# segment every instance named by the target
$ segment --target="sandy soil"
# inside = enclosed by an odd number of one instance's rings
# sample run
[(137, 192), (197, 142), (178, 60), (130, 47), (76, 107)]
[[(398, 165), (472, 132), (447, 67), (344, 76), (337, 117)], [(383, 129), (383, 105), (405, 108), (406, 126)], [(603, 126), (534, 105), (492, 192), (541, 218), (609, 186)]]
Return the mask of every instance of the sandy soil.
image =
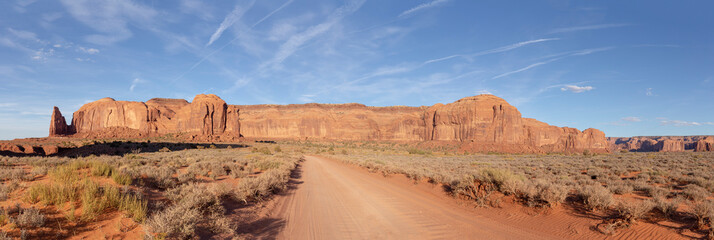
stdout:
[(278, 198), (274, 209), (269, 217), (282, 224), (277, 225), (278, 230), (273, 233), (278, 236), (258, 236), (263, 237), (283, 239), (549, 239), (558, 238), (544, 233), (510, 227), (506, 225), (474, 214), (472, 210), (449, 201), (441, 197), (417, 191), (394, 181), (386, 181), (364, 171), (346, 166), (331, 160), (309, 155), (301, 168), (302, 174), (297, 186)]

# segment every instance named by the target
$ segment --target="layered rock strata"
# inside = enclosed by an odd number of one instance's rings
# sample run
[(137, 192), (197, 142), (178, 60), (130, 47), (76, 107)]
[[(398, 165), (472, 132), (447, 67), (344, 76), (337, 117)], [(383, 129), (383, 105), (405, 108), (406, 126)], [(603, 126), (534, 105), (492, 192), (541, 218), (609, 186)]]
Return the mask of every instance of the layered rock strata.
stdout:
[(63, 119), (57, 108), (53, 113), (50, 135), (72, 134), (83, 137), (101, 136), (110, 138), (112, 134), (134, 135), (140, 137), (171, 133), (186, 134), (194, 140), (206, 139), (217, 140), (234, 140), (240, 137), (255, 138), (309, 140), (401, 141), (406, 142), (445, 142), (457, 144), (467, 151), (521, 152), (526, 153), (554, 152), (579, 153), (587, 150), (591, 152), (609, 152), (609, 146), (604, 133), (596, 129), (579, 130), (572, 128), (552, 126), (534, 119), (523, 118), (518, 110), (502, 99), (492, 95), (482, 95), (464, 98), (452, 103), (418, 107), (395, 106), (391, 107), (370, 107), (360, 104), (320, 104), (262, 105), (228, 105), (216, 95), (196, 95), (191, 103), (181, 99), (151, 99), (145, 103), (141, 102), (116, 101), (109, 97), (84, 105), (74, 114), (70, 126), (57, 119)]

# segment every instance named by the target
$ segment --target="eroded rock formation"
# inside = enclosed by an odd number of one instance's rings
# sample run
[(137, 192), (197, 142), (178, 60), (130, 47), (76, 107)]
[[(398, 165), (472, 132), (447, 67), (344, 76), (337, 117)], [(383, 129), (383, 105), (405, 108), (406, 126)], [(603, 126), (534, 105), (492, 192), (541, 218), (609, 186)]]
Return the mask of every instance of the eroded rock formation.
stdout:
[(66, 120), (65, 119), (62, 115), (58, 107), (55, 106), (51, 117), (51, 122), (49, 132), (49, 136), (59, 136), (71, 134), (74, 132), (70, 130), (70, 127), (66, 124)]
[(596, 129), (579, 130), (572, 128), (552, 126), (534, 119), (522, 118), (520, 112), (504, 100), (492, 95), (482, 95), (464, 98), (453, 103), (435, 105), (428, 107), (370, 107), (360, 104), (244, 105), (228, 105), (216, 95), (201, 95), (195, 97), (191, 103), (178, 99), (151, 99), (145, 103), (139, 102), (116, 101), (108, 97), (82, 106), (73, 116), (72, 125), (68, 126), (57, 121), (61, 116), (58, 109), (53, 115), (50, 134), (58, 135), (57, 129), (69, 129), (70, 133), (85, 137), (100, 136), (109, 137), (113, 134), (135, 135), (139, 137), (171, 133), (189, 134), (192, 140), (234, 140), (239, 137), (310, 140), (346, 140), (432, 142), (445, 142), (457, 144), (465, 151), (487, 151), (532, 153), (537, 152), (609, 152), (609, 147), (604, 133)]
[(700, 152), (707, 152), (714, 151), (714, 137), (707, 137), (698, 140), (695, 145), (695, 151)]
[[(668, 152), (697, 151), (712, 151), (711, 148), (707, 148), (706, 145), (707, 141), (714, 142), (714, 137), (700, 136), (637, 136), (639, 137), (619, 138), (612, 137), (607, 139), (610, 145), (611, 151), (620, 151), (622, 150), (636, 152)], [(698, 149), (700, 145), (702, 149)]]

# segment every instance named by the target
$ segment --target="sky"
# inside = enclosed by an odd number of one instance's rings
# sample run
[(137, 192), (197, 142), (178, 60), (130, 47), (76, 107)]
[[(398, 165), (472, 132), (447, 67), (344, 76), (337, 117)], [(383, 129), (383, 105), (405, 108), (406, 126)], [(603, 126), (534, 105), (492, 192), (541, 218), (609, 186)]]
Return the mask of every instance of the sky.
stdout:
[(67, 119), (83, 104), (108, 96), (118, 100), (145, 101), (155, 97), (192, 99), (197, 94), (214, 93), (230, 104), (356, 103), (372, 106), (428, 106), (438, 103), (449, 103), (465, 97), (488, 93), (501, 97), (518, 108), (524, 117), (534, 118), (552, 125), (603, 130), (607, 136), (714, 135), (714, 13), (714, 1), (620, 1), (512, 1), (424, 0), (402, 1), (348, 0), (337, 1), (301, 0), (258, 1), (254, 0), (207, 1), (195, 0), (160, 1), (138, 0), (64, 0), (57, 1), (9, 0), (0, 2), (0, 139), (6, 139), (47, 136), (53, 106), (58, 106)]

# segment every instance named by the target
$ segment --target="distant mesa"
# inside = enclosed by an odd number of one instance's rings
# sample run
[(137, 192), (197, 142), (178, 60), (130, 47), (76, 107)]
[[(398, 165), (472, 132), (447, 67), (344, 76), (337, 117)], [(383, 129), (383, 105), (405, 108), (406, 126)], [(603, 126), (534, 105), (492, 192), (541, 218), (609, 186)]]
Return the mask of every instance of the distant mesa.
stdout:
[(714, 137), (710, 136), (640, 136), (636, 137), (624, 137), (620, 138), (616, 137), (607, 138), (612, 151), (650, 152), (682, 152), (686, 151), (705, 152), (714, 151), (712, 148), (712, 144), (714, 144)]
[(581, 153), (586, 150), (595, 153), (610, 152), (610, 146), (603, 132), (593, 128), (582, 131), (573, 128), (552, 126), (534, 119), (523, 118), (518, 110), (501, 98), (487, 94), (463, 98), (453, 103), (418, 107), (395, 106), (391, 107), (370, 107), (360, 104), (302, 104), (280, 105), (227, 105), (224, 100), (213, 94), (199, 94), (190, 103), (182, 99), (155, 98), (145, 102), (118, 101), (106, 98), (86, 104), (73, 114), (72, 123), (68, 125), (58, 108), (54, 109), (50, 126), (50, 136), (68, 136), (81, 138), (146, 137), (173, 134), (184, 136), (190, 141), (237, 141), (243, 138), (264, 139), (331, 140), (419, 142), (427, 145), (450, 144), (458, 146), (460, 150), (471, 152), (543, 153), (553, 152), (564, 153)]

